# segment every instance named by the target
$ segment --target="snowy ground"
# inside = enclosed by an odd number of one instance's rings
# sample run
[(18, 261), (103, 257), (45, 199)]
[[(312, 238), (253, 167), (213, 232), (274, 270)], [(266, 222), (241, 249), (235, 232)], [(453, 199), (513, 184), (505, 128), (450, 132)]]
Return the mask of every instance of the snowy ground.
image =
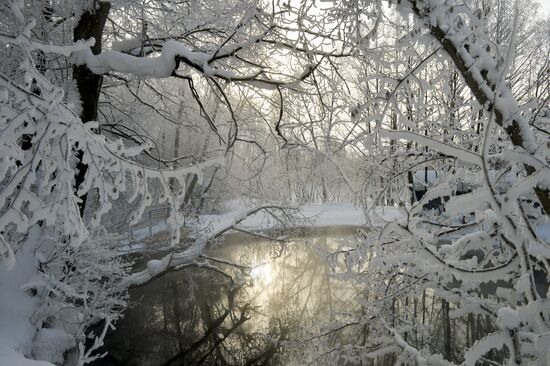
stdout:
[[(318, 228), (334, 226), (363, 226), (370, 225), (380, 227), (392, 221), (402, 222), (408, 217), (404, 208), (400, 207), (377, 206), (367, 211), (351, 203), (311, 203), (295, 207), (297, 209), (288, 211), (294, 216), (293, 220), (285, 223), (287, 228)], [(262, 204), (256, 203), (249, 203), (239, 200), (233, 200), (225, 203), (221, 213), (209, 215), (200, 215), (194, 220), (188, 223), (196, 233), (208, 236), (232, 225), (246, 215), (247, 211)], [(159, 235), (166, 234), (168, 229), (165, 218), (159, 218), (147, 223), (142, 223), (137, 229), (133, 229), (127, 238), (121, 238), (117, 250), (123, 253), (145, 251), (148, 246), (147, 241), (155, 240)], [(240, 222), (238, 227), (251, 231), (279, 228), (283, 225), (266, 211), (259, 211)], [(542, 239), (550, 243), (550, 223), (536, 225), (536, 232)], [(454, 236), (445, 236), (449, 240), (456, 240), (464, 233), (458, 233)], [(370, 218), (367, 224), (366, 214)]]
[[(261, 210), (247, 217), (247, 212), (259, 206), (271, 205), (271, 204), (233, 200), (225, 203), (220, 213), (208, 215), (201, 215), (187, 222), (186, 226), (192, 228), (193, 236), (209, 238), (237, 223), (239, 228), (250, 231), (256, 231), (280, 228), (284, 226), (286, 228), (318, 228), (338, 226), (366, 226), (367, 222), (364, 209), (350, 203), (315, 203), (298, 206), (286, 211), (293, 217), (283, 223), (266, 210)], [(165, 240), (169, 230), (165, 219), (159, 217), (155, 220), (141, 223), (138, 228), (134, 228), (126, 237), (119, 239), (117, 249), (121, 254), (141, 252), (159, 247), (159, 241)], [(388, 207), (376, 207), (367, 212), (371, 225), (382, 226), (388, 222), (404, 220), (407, 216), (404, 208)], [(270, 208), (271, 213), (281, 216), (281, 212)], [(291, 207), (282, 205), (280, 207)]]
[(18, 256), (18, 262), (10, 271), (0, 268), (0, 360), (0, 366), (41, 366), (52, 365), (51, 363), (31, 360), (24, 357), (23, 354), (29, 354), (31, 349), (36, 330), (31, 324), (29, 320), (39, 304), (36, 297), (31, 297), (23, 290), (23, 286), (32, 281), (36, 274), (34, 270), (35, 267), (32, 253), (20, 253)]
[[(366, 224), (365, 216), (363, 210), (351, 204), (343, 203), (337, 204), (310, 204), (299, 206), (296, 210), (289, 211), (295, 218), (294, 222), (286, 223), (294, 227), (306, 227), (310, 226), (315, 227), (338, 226), (358, 226)], [(225, 206), (226, 213), (213, 215), (204, 215), (199, 218), (198, 222), (199, 228), (203, 229), (209, 227), (215, 232), (220, 228), (225, 227), (229, 225), (244, 214), (255, 205), (247, 205), (239, 201), (230, 201)], [(273, 218), (267, 211), (261, 211), (250, 216), (240, 223), (240, 227), (251, 230), (268, 229), (280, 227), (281, 223)]]
[[(365, 210), (351, 203), (330, 203), (320, 204), (314, 203), (302, 205), (287, 211), (293, 216), (292, 220), (285, 222), (286, 228), (301, 227), (358, 226), (367, 225)], [(225, 203), (222, 213), (199, 216), (190, 224), (196, 232), (210, 235), (231, 226), (244, 217), (249, 210), (262, 205), (257, 203), (246, 203), (242, 201), (234, 200)], [(247, 217), (239, 223), (239, 227), (250, 231), (280, 228), (283, 224), (267, 211), (263, 210)], [(406, 213), (403, 208), (389, 207), (376, 207), (367, 213), (372, 225), (380, 226), (388, 222), (406, 219)], [(149, 238), (150, 232), (154, 235), (164, 232), (167, 228), (165, 221), (161, 220), (157, 222), (151, 222), (150, 227), (143, 227), (133, 231), (132, 236), (134, 240), (130, 247), (125, 240), (123, 249), (139, 250), (144, 246), (139, 242)], [(276, 210), (271, 210), (277, 214)], [(280, 207), (289, 207), (283, 205)]]

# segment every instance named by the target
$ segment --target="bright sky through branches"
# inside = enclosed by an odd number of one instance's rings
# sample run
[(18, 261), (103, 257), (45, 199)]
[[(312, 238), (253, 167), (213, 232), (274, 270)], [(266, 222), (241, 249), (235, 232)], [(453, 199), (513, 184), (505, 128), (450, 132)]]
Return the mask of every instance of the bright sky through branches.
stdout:
[(550, 0), (541, 0), (540, 3), (542, 12), (541, 12), (543, 17), (546, 18), (550, 17)]

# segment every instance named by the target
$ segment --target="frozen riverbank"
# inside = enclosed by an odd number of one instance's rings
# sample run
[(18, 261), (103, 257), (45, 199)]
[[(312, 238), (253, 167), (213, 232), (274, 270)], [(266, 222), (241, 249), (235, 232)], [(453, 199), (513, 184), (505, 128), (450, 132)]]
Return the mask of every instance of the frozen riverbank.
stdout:
[(239, 227), (253, 231), (285, 227), (290, 228), (349, 226), (364, 226), (368, 224), (379, 226), (387, 222), (400, 221), (407, 217), (405, 209), (392, 207), (377, 207), (366, 212), (362, 208), (351, 203), (311, 203), (293, 207), (283, 205), (279, 206), (284, 208), (288, 214), (283, 221), (272, 209), (260, 210), (252, 215), (245, 217), (252, 208), (263, 206), (259, 205), (246, 204), (241, 201), (230, 201), (224, 205), (224, 213), (209, 215), (202, 215), (197, 218), (196, 227), (198, 231), (216, 232), (231, 225), (240, 220)]

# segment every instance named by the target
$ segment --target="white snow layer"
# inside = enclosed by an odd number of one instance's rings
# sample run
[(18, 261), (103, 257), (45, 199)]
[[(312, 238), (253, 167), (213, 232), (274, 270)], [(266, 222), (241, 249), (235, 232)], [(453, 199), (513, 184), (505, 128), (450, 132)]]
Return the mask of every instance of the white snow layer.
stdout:
[(17, 255), (17, 264), (9, 271), (0, 267), (0, 366), (52, 366), (50, 362), (30, 360), (23, 355), (31, 356), (32, 348), (32, 340), (37, 329), (29, 322), (38, 304), (38, 299), (31, 296), (21, 289), (27, 283), (31, 281), (35, 274), (34, 271), (35, 267), (33, 251), (28, 249), (19, 251)]
[[(295, 222), (289, 224), (290, 226), (301, 227), (358, 226), (362, 226), (367, 224), (365, 213), (362, 208), (358, 207), (351, 203), (311, 203), (299, 207)], [(229, 213), (218, 215), (205, 215), (201, 216), (198, 223), (199, 227), (204, 229), (209, 228), (213, 231), (217, 231), (217, 228), (227, 227), (228, 223), (235, 221), (245, 212), (249, 209), (243, 202), (235, 200), (227, 203), (225, 208), (229, 209)], [(388, 222), (397, 221), (401, 220), (407, 217), (406, 212), (402, 209), (394, 207), (375, 207), (368, 212), (369, 218), (374, 225), (383, 225)], [(274, 228), (279, 226), (279, 221), (274, 221), (266, 211), (260, 211), (241, 222), (240, 226), (248, 230)]]
[(202, 71), (209, 76), (218, 75), (227, 78), (232, 78), (234, 75), (224, 70), (216, 70), (209, 66), (210, 55), (203, 52), (196, 52), (192, 51), (184, 45), (176, 41), (170, 40), (164, 43), (161, 53), (158, 57), (137, 57), (117, 51), (105, 51), (95, 56), (89, 48), (72, 54), (72, 62), (76, 65), (85, 65), (96, 74), (104, 74), (111, 71), (133, 74), (139, 76), (158, 78), (165, 78), (171, 76), (176, 67), (176, 58), (180, 57), (187, 63)]

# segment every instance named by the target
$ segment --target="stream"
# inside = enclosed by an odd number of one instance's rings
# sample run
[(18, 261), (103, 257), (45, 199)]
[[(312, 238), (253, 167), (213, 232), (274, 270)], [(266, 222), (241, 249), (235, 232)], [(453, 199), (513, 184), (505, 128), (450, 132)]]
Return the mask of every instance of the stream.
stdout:
[[(331, 275), (332, 271), (324, 258), (325, 254), (354, 241), (355, 227), (333, 227), (335, 228), (311, 229), (293, 234), (287, 242), (281, 243), (241, 233), (229, 233), (209, 250), (208, 255), (221, 260), (212, 268), (189, 267), (166, 275), (141, 287), (130, 290), (129, 306), (123, 319), (116, 323), (116, 330), (110, 332), (105, 339), (105, 349), (110, 354), (95, 362), (94, 366), (109, 365), (263, 365), (303, 365), (312, 351), (308, 349), (308, 339), (315, 336), (313, 330), (337, 317), (338, 311), (357, 311), (361, 308), (355, 301), (360, 290), (348, 281), (339, 281)], [(252, 267), (245, 277), (241, 268), (224, 263), (228, 261)], [(340, 337), (345, 337), (346, 332), (340, 332)]]

